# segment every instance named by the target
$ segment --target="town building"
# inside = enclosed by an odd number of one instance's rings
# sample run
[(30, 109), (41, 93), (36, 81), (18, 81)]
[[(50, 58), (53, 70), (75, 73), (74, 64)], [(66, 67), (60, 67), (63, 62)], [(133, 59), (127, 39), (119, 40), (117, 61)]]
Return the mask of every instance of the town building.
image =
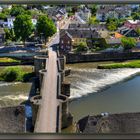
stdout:
[(68, 15), (66, 11), (65, 7), (62, 7), (54, 6), (52, 7), (48, 7), (47, 6), (46, 11), (50, 19), (51, 18), (53, 20), (57, 28), (58, 31), (60, 27), (61, 28), (64, 24), (66, 19), (67, 19)]
[[(119, 28), (117, 33), (115, 34), (115, 38), (122, 38), (123, 36), (127, 37), (131, 37), (138, 38), (139, 36), (139, 35), (136, 30), (132, 28), (128, 28), (123, 26), (124, 27)], [(117, 37), (118, 36), (120, 37)]]
[(76, 25), (72, 24), (74, 25), (69, 25), (69, 28), (67, 29), (61, 29), (60, 32), (60, 52), (64, 53), (68, 53), (69, 52), (73, 50), (71, 49), (74, 49), (75, 44), (82, 42), (86, 42), (89, 48), (92, 48), (93, 46), (98, 44), (99, 45), (103, 47), (104, 41), (104, 40), (101, 36), (100, 32), (98, 30), (99, 27), (97, 28), (93, 26), (93, 27), (87, 24), (83, 24), (79, 25), (81, 24)]
[(124, 26), (128, 28), (135, 29), (139, 27), (140, 27), (140, 20), (127, 20), (124, 24)]
[[(0, 20), (0, 26), (2, 27), (6, 27), (10, 29), (14, 27), (14, 25), (15, 17), (9, 17), (11, 16), (7, 17), (6, 21), (2, 20)], [(34, 26), (37, 24), (37, 18), (34, 17), (31, 19)]]
[(90, 9), (86, 8), (88, 7), (83, 6), (83, 7), (79, 9), (79, 11), (75, 13), (76, 18), (77, 18), (82, 22), (80, 23), (86, 24), (89, 20), (90, 16), (91, 18), (91, 13)]
[(131, 12), (132, 12), (130, 7), (126, 5), (122, 6), (118, 5), (100, 5), (98, 8), (97, 12), (96, 13), (96, 19), (102, 22), (106, 21), (108, 17), (109, 18), (118, 18), (116, 19), (125, 18), (131, 16)]

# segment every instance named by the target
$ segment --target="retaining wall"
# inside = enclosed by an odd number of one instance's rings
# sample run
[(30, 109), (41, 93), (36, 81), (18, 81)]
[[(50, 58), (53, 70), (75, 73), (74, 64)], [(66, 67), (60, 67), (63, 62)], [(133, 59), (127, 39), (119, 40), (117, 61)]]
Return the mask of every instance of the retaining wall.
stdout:
[(121, 53), (101, 53), (85, 54), (78, 54), (70, 53), (66, 55), (66, 63), (74, 63), (87, 62), (91, 62), (106, 61), (116, 61), (127, 60), (136, 59), (140, 59), (140, 52), (125, 52)]

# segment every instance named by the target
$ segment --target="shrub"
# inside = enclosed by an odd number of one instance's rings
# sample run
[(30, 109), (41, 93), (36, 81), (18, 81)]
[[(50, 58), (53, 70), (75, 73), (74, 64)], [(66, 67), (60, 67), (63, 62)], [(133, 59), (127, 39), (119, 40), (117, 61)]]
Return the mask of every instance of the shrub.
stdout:
[(87, 52), (88, 49), (87, 44), (86, 42), (81, 42), (75, 46), (76, 48), (75, 52), (76, 50), (76, 53), (83, 52)]
[(31, 78), (35, 76), (35, 73), (33, 72), (29, 73), (25, 73), (23, 76), (23, 82), (27, 82), (30, 81)]
[(12, 82), (15, 81), (27, 82), (30, 81), (31, 78), (35, 76), (35, 73), (26, 69), (27, 68), (23, 68), (19, 66), (10, 66), (12, 67), (8, 67), (2, 70), (2, 72), (0, 74), (0, 81)]
[(127, 50), (131, 49), (136, 46), (136, 42), (135, 38), (125, 37), (124, 36), (121, 40), (122, 43), (125, 50)]
[(22, 77), (23, 73), (21, 69), (22, 68), (16, 67), (9, 67), (7, 68), (6, 68), (2, 71), (1, 76), (2, 79), (7, 82), (18, 81), (20, 81)]

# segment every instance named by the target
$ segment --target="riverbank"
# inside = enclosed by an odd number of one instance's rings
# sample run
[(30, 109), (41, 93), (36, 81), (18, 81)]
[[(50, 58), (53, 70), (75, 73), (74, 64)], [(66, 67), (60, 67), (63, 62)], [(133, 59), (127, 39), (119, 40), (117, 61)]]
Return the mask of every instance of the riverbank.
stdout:
[(0, 81), (11, 82), (20, 82), (18, 81), (22, 82), (26, 82), (30, 81), (31, 78), (35, 75), (33, 71), (33, 67), (31, 66), (9, 66), (5, 67), (0, 67)]
[(73, 63), (92, 62), (110, 61), (118, 61), (133, 60), (138, 60), (140, 57), (140, 52), (125, 52), (119, 53), (107, 52), (105, 53), (82, 53), (84, 54), (68, 53), (66, 56), (66, 63), (68, 64)]
[(118, 62), (113, 62), (109, 64), (102, 64), (98, 65), (98, 67), (96, 68), (101, 69), (111, 69), (124, 68), (140, 68), (140, 60), (131, 60), (133, 61), (122, 62), (116, 63)]
[(11, 63), (15, 62), (20, 63), (22, 61), (18, 60), (14, 59), (14, 58), (13, 58), (4, 57), (0, 58), (0, 63)]
[(78, 132), (84, 133), (85, 134), (106, 133), (110, 134), (111, 133), (139, 133), (140, 131), (140, 112), (132, 112), (130, 113), (121, 113), (109, 114), (107, 113), (96, 115), (87, 116), (79, 120), (77, 124)]

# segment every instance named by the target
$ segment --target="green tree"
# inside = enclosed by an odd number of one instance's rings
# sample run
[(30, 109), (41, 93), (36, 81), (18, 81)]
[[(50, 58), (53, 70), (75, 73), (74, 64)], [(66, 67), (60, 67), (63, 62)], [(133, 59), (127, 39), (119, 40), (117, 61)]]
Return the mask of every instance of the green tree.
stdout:
[(140, 20), (140, 13), (136, 12), (135, 12), (131, 14), (133, 15), (132, 16), (133, 20)]
[(95, 15), (97, 11), (97, 5), (93, 4), (91, 8), (91, 11), (92, 15)]
[(123, 46), (125, 50), (129, 50), (136, 46), (136, 40), (133, 38), (125, 37), (124, 36), (121, 40)]
[(10, 13), (11, 16), (15, 16), (15, 17), (19, 15), (21, 15), (25, 13), (25, 9), (21, 6), (13, 6)]
[(115, 31), (117, 29), (117, 25), (113, 22), (109, 22), (111, 23), (107, 24), (107, 29), (111, 31)]
[(89, 18), (89, 24), (94, 24), (98, 25), (100, 22), (101, 21), (97, 20), (95, 16), (93, 16)]
[(2, 13), (0, 13), (0, 19), (2, 20), (6, 20), (7, 16), (6, 14)]
[(118, 19), (114, 18), (108, 18), (107, 21), (106, 20), (108, 30), (113, 31), (114, 31), (119, 27), (120, 23), (120, 21)]
[(76, 53), (83, 52), (87, 52), (88, 49), (87, 44), (86, 42), (81, 42), (76, 44), (75, 45), (75, 49), (76, 47), (75, 51)]
[(6, 15), (10, 15), (10, 12), (11, 10), (7, 8), (4, 8), (2, 11), (2, 13)]
[(28, 37), (33, 33), (33, 28), (34, 30), (33, 25), (31, 19), (32, 18), (28, 15), (20, 15), (18, 16), (17, 16), (14, 22), (14, 30), (16, 38), (17, 39), (21, 39), (24, 43), (25, 46), (25, 42)]
[(10, 41), (14, 41), (15, 40), (15, 36), (14, 31), (15, 30), (6, 28), (4, 29), (5, 33), (5, 38), (8, 42), (8, 39)]
[(55, 25), (51, 19), (44, 15), (41, 15), (38, 20), (37, 22), (37, 26), (36, 27), (38, 35), (42, 34), (43, 38), (44, 36), (45, 43), (46, 45), (47, 41), (48, 37), (50, 37), (54, 34), (55, 34), (57, 30), (56, 31), (56, 26)]
[(139, 35), (140, 37), (140, 28), (137, 28), (136, 31)]

